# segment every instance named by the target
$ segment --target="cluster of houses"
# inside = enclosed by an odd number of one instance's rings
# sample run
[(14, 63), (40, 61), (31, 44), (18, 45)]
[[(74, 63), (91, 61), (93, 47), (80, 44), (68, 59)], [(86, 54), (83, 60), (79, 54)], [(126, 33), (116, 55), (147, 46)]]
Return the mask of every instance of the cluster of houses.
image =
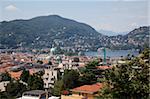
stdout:
[[(58, 77), (58, 71), (62, 76), (63, 74), (65, 69), (73, 69), (77, 70), (81, 67), (83, 67), (89, 62), (93, 60), (98, 59), (100, 62), (101, 60), (101, 59), (96, 57), (82, 56), (72, 56), (58, 55), (60, 56), (54, 55), (45, 54), (35, 55), (23, 53), (2, 53), (0, 56), (0, 73), (7, 72), (9, 73), (12, 78), (17, 80), (21, 78), (20, 77), (23, 71), (23, 69), (29, 70), (29, 72), (31, 75), (35, 73), (40, 71), (44, 71), (44, 76), (43, 74), (42, 78), (44, 82), (44, 87), (45, 91), (35, 90), (23, 93), (23, 97), (18, 99), (57, 99), (60, 97), (54, 97), (54, 96), (49, 98), (45, 95), (47, 95), (47, 89), (55, 87), (54, 86), (54, 84)], [(65, 95), (67, 94), (61, 95), (61, 99), (92, 99), (96, 96), (98, 95), (98, 91), (103, 87), (103, 84), (99, 83), (95, 83), (97, 84), (90, 85), (86, 85), (75, 88), (71, 90), (70, 90), (72, 94), (70, 95)], [(9, 82), (10, 81), (0, 81), (0, 91), (5, 91), (5, 88)], [(110, 66), (97, 66), (97, 69), (104, 70), (109, 69), (112, 67)], [(42, 61), (42, 63), (37, 63), (37, 61)], [(38, 97), (36, 98), (31, 98), (33, 97)], [(42, 97), (44, 98), (39, 98)]]

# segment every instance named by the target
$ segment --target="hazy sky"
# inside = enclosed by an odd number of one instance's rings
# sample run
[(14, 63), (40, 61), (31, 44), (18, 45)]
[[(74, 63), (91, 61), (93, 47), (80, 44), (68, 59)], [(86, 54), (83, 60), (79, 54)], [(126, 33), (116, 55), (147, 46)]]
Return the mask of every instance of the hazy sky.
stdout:
[(150, 7), (148, 7), (149, 0), (69, 0), (19, 0), (0, 0), (0, 21), (6, 20), (23, 19), (29, 19), (38, 16), (51, 15), (56, 14), (66, 18), (72, 19), (81, 22), (89, 24), (97, 30), (101, 30), (101, 29), (114, 31), (116, 32), (120, 32), (129, 31), (137, 27), (150, 24), (148, 22), (148, 17), (150, 13), (148, 13), (148, 9), (150, 9)]

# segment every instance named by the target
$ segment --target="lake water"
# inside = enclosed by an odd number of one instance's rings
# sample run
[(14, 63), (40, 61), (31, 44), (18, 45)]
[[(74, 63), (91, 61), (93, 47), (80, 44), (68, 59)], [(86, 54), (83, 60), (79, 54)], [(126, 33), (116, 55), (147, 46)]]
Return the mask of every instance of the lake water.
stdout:
[[(119, 57), (123, 56), (124, 57), (128, 55), (128, 54), (136, 56), (139, 54), (139, 51), (133, 50), (106, 50), (106, 56), (109, 57), (113, 58), (114, 57)], [(98, 52), (94, 52), (88, 51), (90, 52), (85, 52), (85, 55), (88, 56), (99, 56), (103, 57), (104, 56), (103, 51)]]

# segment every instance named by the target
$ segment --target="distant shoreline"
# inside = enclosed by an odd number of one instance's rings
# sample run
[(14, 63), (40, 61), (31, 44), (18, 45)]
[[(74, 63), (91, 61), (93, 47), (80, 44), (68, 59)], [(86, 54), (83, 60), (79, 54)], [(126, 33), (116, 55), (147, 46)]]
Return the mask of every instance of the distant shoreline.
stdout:
[[(108, 57), (112, 57), (110, 58), (115, 57), (119, 57), (123, 56), (124, 57), (128, 55), (128, 54), (136, 56), (139, 54), (139, 51), (135, 50), (106, 50), (106, 56)], [(103, 51), (98, 52), (96, 51), (91, 51), (83, 53), (87, 56), (99, 56), (103, 57), (104, 55), (103, 56)]]

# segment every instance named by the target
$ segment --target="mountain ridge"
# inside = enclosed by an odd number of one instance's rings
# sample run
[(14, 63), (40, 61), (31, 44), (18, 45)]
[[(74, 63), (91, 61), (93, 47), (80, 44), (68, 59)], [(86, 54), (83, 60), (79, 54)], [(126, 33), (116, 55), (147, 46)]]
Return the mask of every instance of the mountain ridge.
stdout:
[[(60, 46), (58, 47), (73, 49), (78, 51), (82, 50), (86, 51), (87, 50), (97, 50), (97, 48), (102, 47), (107, 47), (112, 49), (117, 48), (120, 46), (120, 48), (124, 49), (123, 45), (127, 46), (129, 43), (132, 46), (128, 48), (137, 48), (137, 45), (140, 47), (140, 45), (136, 43), (136, 42), (141, 43), (136, 40), (136, 41), (134, 45), (134, 43), (130, 43), (123, 38), (129, 38), (127, 35), (123, 36), (114, 36), (110, 37), (97, 32), (94, 28), (87, 24), (83, 23), (73, 20), (61, 17), (62, 16), (54, 15), (50, 15), (48, 16), (41, 16), (29, 19), (23, 20), (24, 19), (20, 19), (9, 21), (4, 21), (0, 22), (0, 48), (17, 48), (21, 47), (38, 48), (47, 48), (55, 46)], [(140, 28), (141, 32), (146, 32), (143, 30), (149, 30), (149, 27), (144, 27), (144, 29)], [(145, 36), (146, 35), (141, 36), (144, 38)], [(137, 38), (135, 39), (138, 39), (138, 35)], [(147, 36), (147, 31), (146, 34)], [(143, 43), (142, 46), (144, 45)]]

